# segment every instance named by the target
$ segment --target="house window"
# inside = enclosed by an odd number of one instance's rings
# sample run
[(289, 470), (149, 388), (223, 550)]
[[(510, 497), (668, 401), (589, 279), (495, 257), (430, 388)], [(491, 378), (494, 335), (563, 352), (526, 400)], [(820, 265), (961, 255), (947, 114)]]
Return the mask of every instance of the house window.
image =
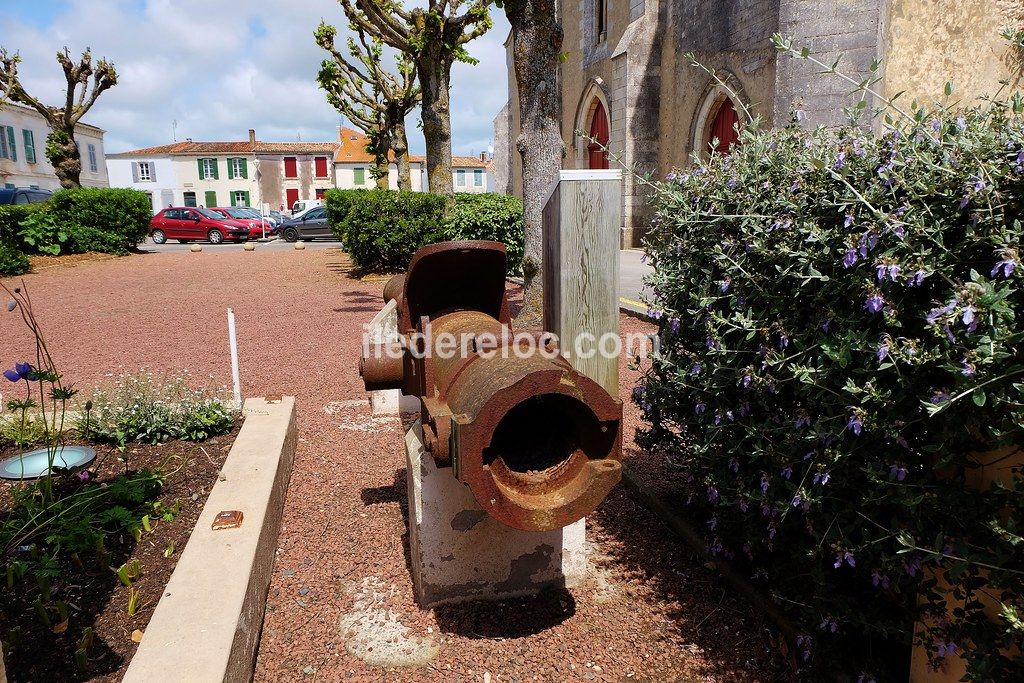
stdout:
[(242, 158), (233, 158), (229, 160), (229, 178), (246, 178), (247, 176), (246, 160)]
[(316, 199), (323, 199), (325, 195), (325, 189), (321, 188), (317, 188), (315, 191), (315, 195)]
[(354, 168), (354, 185), (361, 186), (365, 184), (365, 168)]
[(328, 177), (328, 161), (326, 157), (315, 157), (315, 175), (319, 178), (324, 178)]
[(98, 172), (98, 167), (96, 149), (95, 145), (89, 143), (88, 148), (88, 155), (89, 167), (91, 172)]
[(185, 207), (193, 207), (197, 206), (196, 193), (189, 191), (184, 193), (183, 198)]
[(199, 177), (203, 180), (214, 180), (218, 179), (218, 175), (217, 160), (213, 158), (204, 158), (198, 160), (199, 168)]
[(249, 193), (246, 191), (235, 191), (233, 194), (234, 200), (233, 202), (234, 206), (248, 206), (249, 198)]
[(151, 170), (149, 162), (138, 162), (138, 180), (141, 182), (147, 182), (151, 181)]
[(9, 126), (0, 126), (0, 158), (10, 159), (12, 161), (17, 161), (17, 156), (15, 140), (14, 128)]
[(483, 187), (483, 171), (479, 169), (475, 169), (473, 173), (474, 177), (473, 182), (474, 187)]
[(592, 0), (595, 4), (596, 26), (596, 42), (600, 43), (606, 38), (607, 24), (607, 0)]
[(26, 160), (29, 164), (33, 164), (37, 163), (37, 159), (34, 140), (34, 135), (33, 131), (24, 128), (23, 133)]
[(284, 157), (284, 174), (286, 178), (298, 178), (297, 167), (297, 161), (296, 157)]
[(459, 187), (466, 187), (466, 171), (462, 169), (456, 170), (456, 185)]

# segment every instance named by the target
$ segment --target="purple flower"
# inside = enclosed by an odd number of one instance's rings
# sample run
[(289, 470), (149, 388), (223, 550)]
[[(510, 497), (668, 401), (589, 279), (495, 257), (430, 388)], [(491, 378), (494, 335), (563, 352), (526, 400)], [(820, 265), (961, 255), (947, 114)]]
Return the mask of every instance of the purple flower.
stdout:
[(695, 404), (695, 414), (699, 415), (704, 413), (706, 409), (706, 404), (702, 402)]
[(975, 375), (975, 367), (966, 357), (962, 359), (961, 363), (963, 367), (961, 373), (965, 376), (969, 377)]
[(912, 287), (919, 286), (923, 283), (924, 278), (926, 277), (926, 273), (921, 269), (917, 269), (911, 276), (907, 281), (907, 285)]
[(653, 320), (659, 320), (663, 315), (662, 311), (654, 309), (649, 309), (647, 315)]
[(741, 499), (738, 504), (739, 509), (743, 512), (746, 513), (748, 509), (748, 503), (744, 500)]
[(792, 477), (793, 471), (791, 466), (787, 466), (780, 471), (780, 475), (787, 480), (788, 480)]
[(830, 318), (822, 322), (820, 326), (822, 331), (828, 333), (831, 322)]
[(80, 481), (84, 483), (89, 481), (91, 477), (91, 474), (89, 470), (83, 470), (79, 472), (78, 471), (77, 476)]
[(881, 573), (877, 570), (873, 570), (872, 575), (872, 583), (875, 587), (879, 587), (883, 589), (888, 589), (890, 584), (890, 580), (885, 574)]
[(855, 219), (852, 213), (847, 213), (844, 222), (844, 228), (850, 228), (854, 223)]
[(930, 324), (934, 324), (940, 317), (947, 315), (953, 311), (958, 303), (958, 299), (954, 298), (945, 306), (933, 309), (926, 317), (926, 321)]
[(694, 365), (693, 365), (690, 371), (690, 375), (692, 376), (696, 376), (700, 374), (702, 370), (700, 364), (696, 364)]
[(732, 411), (726, 411), (725, 415), (729, 421), (734, 421), (734, 415)]
[(801, 414), (795, 422), (795, 428), (799, 429), (799, 428), (811, 425), (811, 418), (806, 414)]
[(745, 401), (739, 406), (738, 410), (740, 417), (746, 417), (750, 412), (750, 403)]
[(880, 346), (876, 355), (879, 362), (884, 361), (889, 355), (890, 350), (890, 346), (887, 341)]
[(996, 263), (989, 275), (994, 278), (1001, 270), (1003, 278), (1009, 278), (1014, 272), (1018, 262), (1012, 255), (1004, 253), (1002, 260)]
[(834, 619), (830, 617), (826, 617), (820, 622), (818, 629), (825, 631), (829, 631), (832, 633), (836, 633), (838, 630), (838, 623)]
[(796, 193), (800, 188), (800, 179), (798, 178), (794, 180), (789, 189), (789, 193)]
[(791, 503), (793, 507), (798, 507), (804, 502), (802, 497), (799, 493), (793, 496)]
[(963, 131), (967, 128), (967, 123), (966, 119), (962, 116), (958, 116), (956, 120), (956, 125), (959, 131)]
[(816, 485), (826, 485), (830, 480), (830, 476), (829, 472), (825, 471), (820, 471), (814, 474), (813, 483)]
[(729, 468), (736, 474), (739, 470), (740, 466), (739, 462), (737, 458), (734, 457), (729, 460)]
[(962, 318), (963, 323), (967, 326), (971, 326), (974, 322), (975, 318), (975, 309), (972, 305), (968, 305), (963, 309)]
[(844, 167), (846, 155), (845, 151), (841, 151), (837, 156), (835, 161), (833, 165), (833, 171), (839, 171)]
[(847, 428), (853, 432), (854, 436), (860, 436), (863, 426), (863, 422), (859, 415), (855, 414), (848, 419)]
[(731, 278), (727, 278), (721, 282), (719, 286), (720, 291), (723, 293), (727, 292), (729, 290), (731, 282)]
[(911, 577), (915, 577), (921, 568), (921, 563), (920, 559), (916, 557), (912, 557), (909, 561), (904, 561), (904, 571)]
[(865, 301), (865, 308), (870, 312), (877, 313), (884, 308), (885, 302), (883, 298), (878, 293), (874, 293)]
[(5, 370), (3, 374), (5, 378), (12, 382), (18, 382), (22, 380), (22, 376), (13, 370)]
[(846, 251), (843, 260), (843, 264), (845, 268), (849, 268), (853, 266), (859, 259), (858, 254), (856, 249), (851, 248)]
[(633, 388), (633, 395), (634, 399), (638, 399), (642, 398), (645, 392), (645, 388), (641, 386), (638, 386)]
[(707, 488), (707, 496), (710, 503), (716, 503), (719, 499), (719, 493), (713, 485), (709, 485)]
[(894, 478), (896, 481), (903, 482), (908, 473), (908, 468), (904, 465), (895, 463), (890, 466), (890, 478)]
[(680, 329), (681, 323), (680, 319), (676, 318), (672, 318), (669, 322), (670, 328), (673, 334), (677, 334)]
[(934, 393), (930, 399), (930, 403), (937, 405), (945, 402), (950, 399), (949, 393), (939, 391)]
[(718, 521), (716, 516), (712, 516), (707, 523), (708, 528), (712, 531), (716, 529)]
[(793, 113), (794, 120), (798, 123), (803, 122), (806, 118), (806, 113), (802, 110), (795, 110)]
[(951, 641), (946, 643), (940, 642), (937, 645), (937, 652), (939, 656), (944, 658), (955, 655), (957, 650), (957, 644)]
[(854, 555), (847, 550), (842, 549), (838, 551), (834, 565), (834, 568), (839, 569), (844, 562), (851, 567), (855, 567), (856, 565)]
[(32, 368), (31, 365), (25, 362), (16, 362), (14, 370), (7, 370), (3, 373), (5, 378), (12, 382), (19, 382), (19, 381), (31, 379)]
[(749, 388), (752, 380), (752, 376), (748, 373), (743, 376), (742, 381), (742, 386), (745, 388)]
[(769, 481), (767, 475), (762, 475), (760, 487), (763, 494), (767, 494), (769, 487)]

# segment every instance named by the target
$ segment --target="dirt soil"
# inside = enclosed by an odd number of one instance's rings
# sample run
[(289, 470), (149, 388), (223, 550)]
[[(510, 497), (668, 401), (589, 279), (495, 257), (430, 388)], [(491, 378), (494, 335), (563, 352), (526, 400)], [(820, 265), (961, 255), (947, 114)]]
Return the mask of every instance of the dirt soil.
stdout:
[[(152, 533), (144, 532), (138, 544), (129, 533), (110, 538), (106, 544), (110, 566), (100, 566), (94, 557), (83, 558), (83, 569), (69, 563), (61, 567), (61, 578), (52, 583), (53, 601), (64, 600), (70, 607), (68, 625), (59, 635), (43, 625), (32, 604), (40, 591), (26, 581), (0, 593), (0, 637), (8, 641), (11, 628), (21, 627), (22, 641), (5, 660), (9, 681), (121, 681), (138, 645), (131, 638), (134, 630), (144, 631), (193, 529), (237, 433), (237, 428), (230, 433), (198, 443), (176, 441), (154, 446), (132, 444), (123, 455), (109, 445), (89, 444), (97, 450), (97, 459), (90, 469), (94, 482), (106, 483), (123, 473), (158, 468), (168, 473), (158, 500), (164, 507), (181, 506), (172, 522), (154, 521)], [(128, 616), (128, 588), (119, 583), (115, 569), (131, 559), (139, 560), (142, 576), (132, 584), (142, 595), (135, 616)], [(78, 671), (73, 654), (86, 626), (96, 633), (87, 671)], [(11, 508), (10, 488), (22, 485), (4, 482), (0, 491), (0, 514), (6, 514)], [(0, 459), (19, 453), (18, 448), (0, 450)], [(54, 609), (50, 609), (54, 628), (59, 620)], [(175, 548), (169, 558), (163, 555), (173, 542)]]
[[(230, 305), (237, 316), (243, 395), (297, 395), (299, 441), (283, 519), (256, 669), (257, 681), (469, 681), (655, 680), (660, 681), (764, 681), (785, 679), (787, 671), (758, 613), (736, 596), (620, 485), (587, 522), (592, 577), (582, 586), (525, 599), (422, 610), (415, 604), (408, 564), (406, 472), (401, 427), (398, 418), (372, 417), (357, 369), (362, 328), (382, 306), (383, 281), (353, 280), (348, 258), (338, 251), (243, 252), (240, 247), (189, 253), (150, 254), (50, 271), (26, 277), (55, 354), (80, 383), (124, 368), (182, 369), (223, 382), (230, 377), (225, 311)], [(629, 399), (637, 374), (623, 360), (620, 395), (625, 403), (624, 453), (628, 462), (641, 457), (631, 439), (640, 417)], [(623, 317), (622, 332), (646, 330), (643, 322)], [(0, 339), (14, 333), (12, 322), (0, 315)]]

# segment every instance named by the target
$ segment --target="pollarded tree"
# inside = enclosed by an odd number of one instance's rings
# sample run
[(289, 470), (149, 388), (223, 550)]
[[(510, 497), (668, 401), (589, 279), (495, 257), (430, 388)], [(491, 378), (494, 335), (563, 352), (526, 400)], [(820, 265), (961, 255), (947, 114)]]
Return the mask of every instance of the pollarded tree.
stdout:
[(86, 48), (77, 64), (73, 61), (67, 48), (57, 54), (56, 58), (64, 71), (67, 83), (66, 100), (62, 106), (47, 106), (25, 91), (18, 74), (18, 65), (22, 59), (17, 53), (10, 55), (5, 48), (0, 48), (0, 98), (30, 107), (42, 116), (50, 128), (45, 152), (63, 188), (80, 188), (81, 160), (79, 147), (74, 137), (75, 127), (92, 107), (102, 93), (117, 84), (117, 74), (113, 64), (102, 58), (94, 66), (91, 51)]
[(382, 42), (378, 39), (370, 39), (363, 28), (357, 25), (351, 26), (359, 38), (350, 37), (348, 41), (348, 57), (341, 53), (335, 45), (337, 28), (322, 22), (314, 34), (317, 44), (330, 53), (332, 58), (323, 61), (317, 82), (327, 94), (328, 101), (351, 122), (365, 132), (369, 140), (367, 151), (374, 155), (375, 165), (373, 173), (379, 187), (386, 190), (388, 183), (389, 153), (393, 153), (398, 172), (398, 185), (400, 190), (411, 190), (411, 184), (405, 119), (409, 112), (419, 104), (420, 92), (415, 82), (414, 67), (408, 54), (400, 53), (397, 58), (397, 75), (382, 68)]
[(407, 9), (395, 0), (339, 0), (351, 22), (386, 44), (410, 56), (415, 66), (421, 90), (423, 131), (425, 137), (429, 190), (450, 197), (454, 192), (452, 175), (451, 128), (449, 97), (451, 68), (456, 61), (477, 63), (466, 51), (465, 44), (482, 35), (492, 26), (489, 9), (492, 0), (427, 0), (427, 6)]
[(542, 268), (542, 212), (547, 189), (557, 179), (564, 154), (564, 146), (560, 126), (562, 109), (557, 77), (563, 41), (563, 31), (558, 18), (555, 0), (502, 0), (501, 4), (511, 25), (513, 64), (518, 87), (521, 127), (515, 144), (523, 162), (524, 247), (524, 301), (517, 322), (520, 326), (536, 326), (540, 324), (543, 310)]

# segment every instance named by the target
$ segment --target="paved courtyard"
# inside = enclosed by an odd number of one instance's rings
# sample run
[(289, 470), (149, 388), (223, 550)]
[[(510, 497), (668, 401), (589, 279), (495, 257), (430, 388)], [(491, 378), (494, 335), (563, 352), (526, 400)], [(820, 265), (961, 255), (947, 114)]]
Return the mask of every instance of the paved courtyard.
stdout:
[[(54, 354), (68, 379), (81, 389), (120, 371), (188, 372), (200, 382), (226, 383), (230, 377), (225, 310), (232, 306), (237, 316), (243, 393), (248, 396), (291, 394), (298, 396), (299, 443), (285, 511), (257, 666), (257, 680), (542, 680), (769, 680), (778, 671), (760, 620), (620, 486), (587, 522), (592, 562), (591, 579), (582, 587), (488, 605), (466, 605), (421, 612), (414, 603), (407, 563), (405, 468), (399, 420), (371, 418), (357, 370), (361, 326), (380, 308), (382, 282), (351, 280), (347, 258), (336, 247), (305, 250), (215, 250), (152, 254), (51, 268), (25, 277)], [(13, 317), (0, 317), (4, 363), (30, 342)], [(638, 456), (631, 439), (638, 417), (627, 399), (626, 458)], [(636, 374), (623, 369), (620, 393), (627, 398)], [(640, 330), (644, 323), (624, 318), (623, 330)]]

